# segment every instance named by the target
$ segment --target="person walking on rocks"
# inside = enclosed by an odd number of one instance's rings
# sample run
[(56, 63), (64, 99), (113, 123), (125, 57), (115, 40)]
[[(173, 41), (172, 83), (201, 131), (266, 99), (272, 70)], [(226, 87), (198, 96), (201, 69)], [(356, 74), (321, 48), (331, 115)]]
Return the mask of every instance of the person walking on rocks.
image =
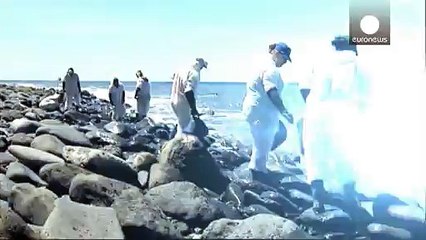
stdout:
[(245, 119), (249, 124), (253, 142), (252, 152), (248, 168), (249, 167), (253, 180), (264, 182), (269, 182), (270, 175), (266, 167), (269, 154), (274, 147), (277, 147), (274, 139), (279, 132), (280, 126), (280, 120), (281, 116), (285, 118), (291, 123), (293, 123), (293, 118), (284, 105), (280, 96), (284, 85), (283, 81), (278, 70), (281, 67), (288, 61), (292, 62), (290, 56), (291, 50), (284, 42), (269, 45), (269, 53), (272, 57), (271, 65), (265, 69), (253, 80), (247, 83), (246, 91), (246, 95), (244, 99), (242, 108)]
[(203, 68), (207, 68), (208, 63), (202, 58), (197, 58), (190, 68), (190, 69), (183, 72), (178, 72), (173, 75), (172, 79), (173, 79), (171, 95), (171, 106), (173, 111), (177, 117), (178, 121), (177, 131), (175, 136), (179, 136), (185, 132), (191, 133), (194, 129), (195, 125), (192, 117), (199, 117), (200, 114), (198, 113), (196, 105), (196, 96), (198, 85), (200, 81), (200, 72)]
[(305, 150), (305, 159), (308, 179), (311, 183), (314, 200), (314, 210), (321, 212), (325, 210), (324, 205), (327, 200), (326, 191), (342, 192), (347, 202), (357, 203), (355, 187), (356, 172), (353, 163), (361, 160), (356, 159), (358, 148), (352, 147), (361, 145), (363, 140), (362, 133), (364, 129), (360, 125), (363, 121), (362, 115), (363, 107), (367, 95), (364, 78), (357, 69), (357, 46), (349, 44), (349, 36), (337, 36), (331, 42), (330, 61), (329, 68), (317, 71), (309, 98), (307, 100), (307, 106), (305, 118), (304, 144)]
[(135, 98), (137, 101), (137, 115), (139, 120), (140, 120), (146, 117), (150, 107), (151, 93), (151, 89), (149, 80), (143, 74), (141, 70), (136, 71), (137, 82), (135, 94)]
[(114, 78), (109, 88), (109, 98), (110, 102), (113, 107), (113, 110), (112, 119), (116, 121), (120, 121), (124, 115), (125, 113), (125, 93), (123, 84), (120, 83), (118, 78)]
[(78, 74), (75, 73), (73, 68), (69, 68), (66, 75), (65, 76), (62, 83), (62, 87), (65, 94), (65, 109), (63, 110), (67, 110), (71, 108), (75, 105), (78, 107), (80, 106), (81, 98), (81, 89), (80, 82)]

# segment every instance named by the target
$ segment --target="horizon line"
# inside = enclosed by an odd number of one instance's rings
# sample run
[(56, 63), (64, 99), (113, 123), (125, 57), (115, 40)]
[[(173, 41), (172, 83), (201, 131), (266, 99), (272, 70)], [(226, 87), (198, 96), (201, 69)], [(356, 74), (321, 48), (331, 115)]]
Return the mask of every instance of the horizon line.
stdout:
[[(58, 80), (50, 80), (32, 79), (0, 79), (0, 82), (3, 81), (43, 81), (58, 82)], [(245, 83), (245, 81), (202, 81), (201, 79), (200, 84), (201, 82), (206, 83)], [(173, 82), (171, 80), (167, 81), (161, 80), (149, 80), (149, 82), (164, 83), (169, 83)], [(102, 82), (110, 82), (110, 80), (80, 80), (80, 82), (88, 82), (92, 81), (93, 82), (97, 81)], [(120, 80), (120, 82), (137, 82), (134, 80)]]

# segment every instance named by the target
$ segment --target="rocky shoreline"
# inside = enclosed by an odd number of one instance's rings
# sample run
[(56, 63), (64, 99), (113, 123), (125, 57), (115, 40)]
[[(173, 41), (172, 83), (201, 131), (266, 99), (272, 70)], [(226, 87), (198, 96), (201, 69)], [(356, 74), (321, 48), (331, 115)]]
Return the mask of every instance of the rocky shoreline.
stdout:
[(60, 111), (59, 96), (54, 89), (41, 89), (0, 85), (0, 239), (42, 239), (75, 238), (94, 239), (165, 239), (188, 238), (192, 239), (231, 238), (332, 239), (426, 239), (426, 227), (423, 210), (418, 207), (409, 205), (391, 195), (383, 194), (373, 199), (362, 199), (372, 205), (372, 212), (346, 203), (337, 195), (331, 195), (325, 213), (317, 214), (313, 212), (310, 185), (301, 179), (303, 172), (289, 161), (285, 165), (285, 170), (275, 176), (277, 185), (271, 186), (249, 181), (247, 166), (250, 151), (242, 144), (217, 135), (208, 136), (204, 141), (188, 135), (181, 138), (170, 139), (172, 126), (146, 119), (136, 123), (129, 117), (125, 123), (110, 122), (107, 112), (108, 103), (84, 91), (82, 95), (82, 108), (78, 111), (71, 110), (64, 113)]

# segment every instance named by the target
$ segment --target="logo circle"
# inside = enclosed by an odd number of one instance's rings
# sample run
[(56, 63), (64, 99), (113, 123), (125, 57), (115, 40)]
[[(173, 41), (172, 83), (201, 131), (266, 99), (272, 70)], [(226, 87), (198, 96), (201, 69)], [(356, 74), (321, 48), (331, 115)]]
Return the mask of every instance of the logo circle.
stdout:
[(362, 31), (366, 34), (370, 35), (374, 34), (379, 30), (380, 24), (378, 18), (372, 15), (366, 15), (361, 19), (360, 23), (360, 27)]

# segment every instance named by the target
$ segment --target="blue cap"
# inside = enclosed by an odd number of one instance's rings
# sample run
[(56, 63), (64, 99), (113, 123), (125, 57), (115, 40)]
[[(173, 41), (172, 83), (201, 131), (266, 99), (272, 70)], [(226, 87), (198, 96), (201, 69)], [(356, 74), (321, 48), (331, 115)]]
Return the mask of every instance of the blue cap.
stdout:
[(278, 42), (280, 43), (276, 43), (275, 50), (284, 56), (288, 61), (292, 62), (290, 56), (291, 52), (291, 48), (286, 44), (282, 42)]
[(331, 43), (335, 48), (336, 51), (343, 51), (347, 50), (352, 51), (356, 53), (358, 56), (357, 47), (358, 46), (350, 44), (350, 37), (346, 35), (338, 35), (340, 36), (335, 36), (334, 40), (331, 41)]

